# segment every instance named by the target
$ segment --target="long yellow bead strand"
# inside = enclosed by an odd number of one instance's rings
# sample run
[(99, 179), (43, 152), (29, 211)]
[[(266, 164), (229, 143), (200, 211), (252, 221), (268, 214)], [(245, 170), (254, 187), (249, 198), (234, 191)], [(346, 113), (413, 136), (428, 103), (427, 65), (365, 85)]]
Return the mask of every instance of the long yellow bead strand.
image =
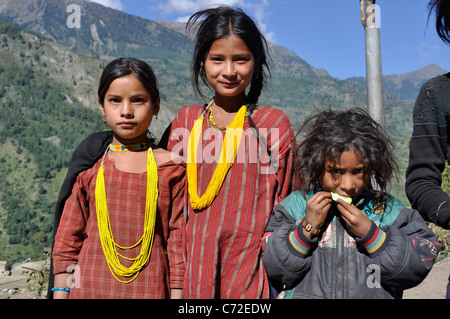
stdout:
[[(144, 224), (144, 231), (142, 236), (136, 244), (128, 247), (122, 247), (115, 242), (112, 232), (109, 217), (107, 205), (104, 175), (104, 167), (102, 163), (97, 175), (95, 193), (96, 207), (99, 233), (103, 251), (109, 268), (114, 277), (121, 283), (131, 283), (145, 266), (149, 259), (151, 252), (153, 242), (156, 216), (158, 193), (158, 175), (156, 162), (151, 148), (149, 147), (147, 161), (147, 177), (146, 198)], [(137, 257), (133, 258), (128, 258), (118, 253), (117, 248), (124, 250), (128, 250), (136, 247), (141, 243), (141, 248)], [(132, 261), (134, 261), (132, 267), (126, 267), (121, 264), (119, 257)], [(123, 277), (133, 277), (127, 281), (123, 281), (118, 278), (116, 274)]]
[(198, 194), (197, 167), (197, 156), (198, 146), (201, 135), (204, 117), (200, 117), (195, 123), (191, 131), (188, 144), (187, 157), (187, 166), (188, 189), (190, 196), (191, 207), (195, 210), (200, 210), (210, 206), (216, 197), (220, 189), (229, 170), (233, 164), (239, 148), (243, 132), (243, 128), (247, 109), (244, 104), (239, 110), (232, 122), (227, 129), (223, 143), (221, 153), (212, 178), (205, 192), (200, 198)]

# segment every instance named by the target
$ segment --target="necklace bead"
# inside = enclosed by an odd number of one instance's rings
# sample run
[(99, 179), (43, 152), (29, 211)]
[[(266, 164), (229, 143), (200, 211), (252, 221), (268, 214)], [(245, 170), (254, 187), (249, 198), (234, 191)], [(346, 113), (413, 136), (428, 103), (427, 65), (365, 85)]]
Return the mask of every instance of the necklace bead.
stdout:
[(228, 127), (229, 126), (221, 127), (217, 126), (217, 125), (214, 121), (213, 117), (212, 104), (209, 108), (210, 112), (209, 117), (210, 124), (214, 127), (215, 127), (223, 131), (227, 129)]

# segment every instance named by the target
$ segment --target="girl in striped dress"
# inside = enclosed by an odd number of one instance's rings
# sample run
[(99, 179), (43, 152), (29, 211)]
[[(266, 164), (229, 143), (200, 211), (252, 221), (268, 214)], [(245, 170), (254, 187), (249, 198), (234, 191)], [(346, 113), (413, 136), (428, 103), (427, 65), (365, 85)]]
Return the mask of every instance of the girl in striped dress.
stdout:
[(187, 163), (186, 220), (184, 239), (186, 252), (186, 270), (184, 286), (185, 298), (269, 298), (269, 288), (267, 276), (261, 258), (261, 239), (275, 205), (289, 194), (293, 189), (295, 144), (294, 134), (289, 120), (284, 113), (271, 107), (261, 108), (257, 104), (268, 68), (266, 57), (267, 46), (264, 38), (252, 20), (242, 10), (226, 7), (220, 7), (197, 12), (188, 22), (187, 29), (196, 31), (196, 43), (192, 66), (194, 88), (204, 98), (199, 79), (213, 92), (213, 98), (209, 104), (183, 107), (164, 134), (162, 142), (167, 149), (183, 156)]

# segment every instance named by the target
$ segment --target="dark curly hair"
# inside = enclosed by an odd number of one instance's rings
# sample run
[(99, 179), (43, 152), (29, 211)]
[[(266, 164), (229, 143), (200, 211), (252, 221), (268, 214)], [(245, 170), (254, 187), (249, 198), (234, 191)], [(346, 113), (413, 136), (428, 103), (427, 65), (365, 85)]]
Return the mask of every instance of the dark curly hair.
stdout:
[(251, 105), (257, 103), (265, 82), (266, 75), (265, 68), (270, 76), (270, 68), (268, 64), (269, 53), (268, 52), (267, 42), (255, 23), (249, 16), (240, 9), (236, 9), (226, 6), (218, 6), (220, 7), (203, 10), (196, 13), (191, 16), (186, 26), (187, 33), (195, 36), (195, 46), (194, 53), (191, 65), (192, 71), (192, 83), (195, 90), (198, 95), (205, 99), (205, 96), (200, 88), (199, 77), (205, 85), (209, 86), (208, 82), (205, 75), (201, 70), (206, 57), (213, 43), (217, 40), (222, 39), (232, 34), (240, 38), (244, 41), (254, 57), (255, 63), (255, 69), (250, 89), (248, 93), (246, 103)]
[(327, 110), (313, 113), (304, 123), (297, 136), (300, 138), (299, 145), (299, 166), (304, 178), (304, 192), (307, 193), (313, 190), (317, 184), (320, 176), (324, 169), (326, 161), (335, 161), (339, 159), (342, 153), (351, 150), (360, 152), (367, 171), (371, 175), (370, 182), (366, 187), (365, 192), (378, 198), (382, 199), (393, 177), (397, 177), (398, 169), (393, 152), (393, 146), (386, 132), (377, 122), (373, 120), (367, 112), (359, 108), (354, 108), (349, 110), (339, 111)]

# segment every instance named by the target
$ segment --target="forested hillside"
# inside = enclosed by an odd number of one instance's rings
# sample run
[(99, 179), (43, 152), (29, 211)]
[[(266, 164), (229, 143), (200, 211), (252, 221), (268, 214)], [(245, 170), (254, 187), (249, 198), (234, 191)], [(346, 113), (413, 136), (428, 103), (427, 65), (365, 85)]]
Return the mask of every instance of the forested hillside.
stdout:
[[(0, 151), (0, 260), (15, 260), (23, 256), (34, 257), (50, 246), (51, 233), (53, 228), (53, 214), (57, 191), (74, 147), (88, 134), (102, 129), (102, 123), (97, 109), (87, 108), (74, 96), (74, 82), (86, 80), (92, 85), (89, 72), (98, 73), (103, 66), (102, 62), (66, 49), (37, 35), (22, 32), (19, 26), (0, 22), (0, 137), (2, 144)], [(61, 73), (68, 72), (66, 58), (76, 61), (86, 69), (92, 71), (70, 72), (67, 81), (61, 81)]]
[[(158, 119), (151, 127), (158, 138), (182, 106), (202, 102), (195, 96), (191, 87), (189, 66), (193, 43), (182, 34), (156, 22), (135, 17), (83, 0), (69, 1), (80, 4), (83, 11), (82, 28), (69, 29), (66, 24), (68, 0), (0, 0), (0, 20), (18, 23), (13, 24), (0, 21), (0, 137), (2, 141), (0, 153), (0, 259), (11, 263), (28, 257), (35, 258), (50, 248), (53, 223), (54, 206), (73, 150), (89, 133), (103, 129), (96, 99), (97, 82), (104, 66), (114, 57), (131, 56), (146, 60), (154, 67), (162, 91), (162, 110)], [(260, 106), (271, 105), (286, 111), (296, 130), (311, 111), (319, 107), (331, 107), (336, 108), (356, 106), (366, 107), (365, 87), (351, 81), (343, 81), (330, 77), (326, 71), (316, 69), (287, 49), (270, 45), (272, 76), (260, 99)], [(385, 101), (388, 130), (395, 144), (402, 176), (407, 164), (408, 144), (411, 133), (411, 118), (412, 102), (404, 101), (386, 93)], [(394, 188), (394, 194), (408, 204), (400, 181)]]

